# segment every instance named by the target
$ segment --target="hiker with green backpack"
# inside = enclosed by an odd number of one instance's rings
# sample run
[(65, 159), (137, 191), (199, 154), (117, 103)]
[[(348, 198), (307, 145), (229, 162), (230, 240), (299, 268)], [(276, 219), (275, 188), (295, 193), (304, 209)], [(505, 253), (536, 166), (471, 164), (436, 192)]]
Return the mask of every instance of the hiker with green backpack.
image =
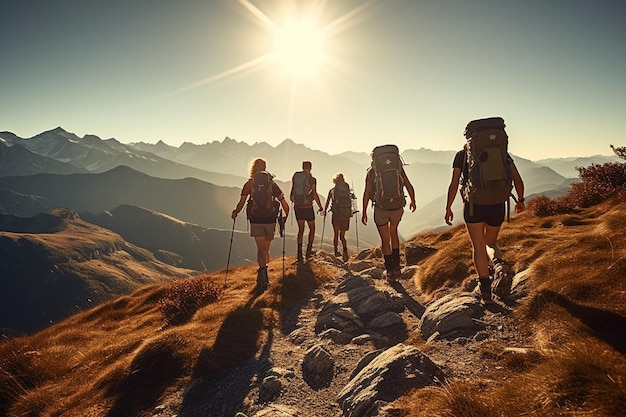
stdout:
[(397, 146), (391, 144), (375, 147), (371, 155), (372, 159), (371, 166), (367, 171), (363, 196), (363, 202), (362, 223), (366, 225), (368, 220), (367, 211), (369, 201), (372, 201), (374, 208), (374, 221), (381, 239), (381, 248), (383, 255), (387, 279), (394, 282), (401, 275), (400, 252), (400, 244), (398, 232), (398, 226), (402, 218), (406, 201), (404, 189), (408, 192), (410, 200), (409, 207), (412, 213), (416, 210), (415, 194), (414, 189), (404, 170), (402, 161)]
[[(331, 209), (332, 214), (331, 223), (333, 227), (334, 235), (333, 240), (334, 250), (334, 254), (337, 258), (341, 258), (346, 263), (348, 259), (348, 253), (347, 242), (344, 234), (349, 230), (350, 221), (354, 213), (352, 202), (355, 198), (350, 186), (345, 181), (343, 173), (337, 173), (333, 178), (334, 187), (329, 190), (324, 209), (324, 217), (328, 211), (328, 207), (332, 202)], [(339, 251), (338, 247), (339, 239), (342, 243), (342, 252)]]
[(294, 206), (294, 211), (298, 226), (297, 243), (297, 262), (303, 262), (303, 244), (305, 225), (308, 225), (309, 231), (307, 242), (306, 255), (307, 261), (312, 255), (312, 250), (315, 234), (315, 213), (313, 207), (313, 202), (317, 203), (320, 212), (324, 211), (316, 188), (316, 178), (311, 175), (312, 163), (306, 160), (302, 162), (302, 170), (293, 174), (292, 179), (292, 185), (290, 193), (290, 198)]
[(498, 117), (474, 120), (466, 126), (464, 134), (466, 142), (462, 150), (455, 155), (451, 181), (448, 187), (445, 220), (448, 225), (452, 224), (453, 217), (452, 206), (458, 189), (464, 201), (464, 219), (473, 250), (473, 260), (478, 276), (476, 288), (484, 304), (492, 303), (492, 292), (501, 297), (506, 296), (510, 292), (512, 277), (502, 257), (502, 252), (497, 244), (498, 235), (505, 216), (506, 206), (514, 186), (517, 196), (514, 212), (519, 213), (525, 209), (524, 200), (524, 186), (523, 181), (508, 151), (508, 139), (503, 118)]
[(284, 211), (283, 223), (289, 212), (289, 206), (279, 186), (273, 180), (273, 175), (266, 171), (266, 161), (262, 158), (257, 158), (251, 161), (249, 169), (249, 178), (242, 188), (240, 199), (230, 217), (234, 220), (247, 202), (246, 212), (250, 225), (250, 234), (255, 240), (257, 248), (257, 261), (259, 266), (257, 276), (257, 291), (264, 291), (269, 286), (268, 265), (270, 258), (270, 245), (273, 239), (280, 208)]

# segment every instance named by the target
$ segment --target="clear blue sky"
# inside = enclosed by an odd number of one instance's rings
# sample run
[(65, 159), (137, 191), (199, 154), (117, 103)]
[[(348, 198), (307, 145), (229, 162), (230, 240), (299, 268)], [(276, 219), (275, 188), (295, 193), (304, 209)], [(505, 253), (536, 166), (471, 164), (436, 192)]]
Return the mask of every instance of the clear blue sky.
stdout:
[[(402, 149), (457, 150), (463, 143), (462, 130), (470, 119), (498, 115), (506, 118), (513, 154), (529, 158), (610, 154), (609, 144), (626, 146), (626, 1), (531, 0), (523, 1), (474, 0), (288, 1), (53, 0), (1, 1), (0, 6), (0, 129), (26, 138), (59, 126), (78, 135), (93, 134), (126, 142), (206, 143), (227, 137), (251, 143), (264, 141), (276, 146), (286, 138), (334, 154), (348, 150), (369, 152), (375, 144), (394, 142)], [(312, 22), (311, 41), (299, 37), (308, 23)], [(297, 29), (284, 39), (277, 35), (291, 26)], [(276, 43), (294, 41), (283, 53)]]

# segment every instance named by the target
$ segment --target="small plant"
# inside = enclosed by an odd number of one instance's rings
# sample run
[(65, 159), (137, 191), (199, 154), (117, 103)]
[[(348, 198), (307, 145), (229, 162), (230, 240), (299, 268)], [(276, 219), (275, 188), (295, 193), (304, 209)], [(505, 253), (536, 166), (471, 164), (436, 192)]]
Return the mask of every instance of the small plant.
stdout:
[(168, 325), (178, 325), (187, 322), (199, 308), (216, 301), (220, 298), (223, 292), (223, 287), (203, 276), (176, 281), (171, 284), (164, 297), (159, 300), (158, 304), (165, 317), (165, 320)]
[[(540, 217), (573, 212), (576, 207), (586, 208), (600, 203), (612, 197), (616, 196), (621, 199), (626, 199), (626, 163), (607, 163), (603, 164), (593, 164), (587, 167), (578, 167), (580, 182), (572, 185), (571, 189), (567, 195), (556, 200), (552, 200), (544, 195), (529, 201), (528, 209), (531, 215)], [(611, 145), (612, 149), (619, 158), (626, 159), (626, 147), (620, 147), (616, 148)]]

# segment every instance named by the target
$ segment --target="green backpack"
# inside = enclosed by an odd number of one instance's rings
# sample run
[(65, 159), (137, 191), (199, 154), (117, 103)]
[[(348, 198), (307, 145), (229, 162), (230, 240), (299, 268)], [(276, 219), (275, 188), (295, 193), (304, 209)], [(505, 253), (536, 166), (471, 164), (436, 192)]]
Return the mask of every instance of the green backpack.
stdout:
[(470, 203), (470, 213), (473, 213), (473, 204), (486, 205), (498, 204), (508, 200), (513, 186), (511, 168), (507, 162), (508, 150), (508, 137), (505, 131), (505, 124), (503, 119), (499, 117), (493, 117), (484, 119), (472, 120), (466, 127), (464, 134), (467, 140), (465, 148), (466, 159), (463, 171), (465, 176), (461, 190), (464, 201)]
[(297, 171), (293, 176), (293, 180), (291, 198), (295, 205), (297, 206), (310, 204), (313, 200), (312, 195), (312, 183), (311, 174), (304, 171)]
[(400, 208), (406, 206), (406, 199), (403, 192), (404, 182), (402, 175), (402, 168), (403, 164), (396, 145), (391, 144), (375, 147), (372, 153), (372, 168), (374, 171), (374, 180), (375, 190), (374, 203), (375, 207), (387, 210), (391, 210)]

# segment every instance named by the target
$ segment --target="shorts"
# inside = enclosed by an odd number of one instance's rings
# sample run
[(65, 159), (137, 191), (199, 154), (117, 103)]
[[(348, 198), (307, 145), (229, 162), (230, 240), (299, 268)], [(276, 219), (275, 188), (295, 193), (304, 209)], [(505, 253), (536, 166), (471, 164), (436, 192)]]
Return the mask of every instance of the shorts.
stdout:
[(386, 210), (374, 207), (374, 222), (378, 227), (383, 226), (389, 224), (399, 224), (403, 216), (404, 208), (400, 208), (391, 210)]
[(311, 207), (299, 207), (294, 209), (296, 220), (300, 221), (301, 220), (307, 221), (311, 221), (315, 220), (315, 215), (314, 211), (313, 206), (309, 206)]
[(250, 235), (253, 237), (257, 237), (264, 236), (266, 240), (271, 241), (274, 237), (276, 225), (276, 222), (267, 224), (265, 223), (250, 223)]
[(333, 215), (331, 219), (331, 223), (333, 227), (337, 227), (340, 231), (347, 231), (349, 230), (350, 222), (350, 218), (344, 219), (338, 219)]
[(505, 203), (501, 203), (493, 205), (483, 205), (473, 204), (473, 215), (470, 216), (470, 203), (464, 203), (464, 221), (467, 223), (479, 223), (483, 222), (490, 226), (496, 227), (501, 226), (504, 221), (505, 215)]

